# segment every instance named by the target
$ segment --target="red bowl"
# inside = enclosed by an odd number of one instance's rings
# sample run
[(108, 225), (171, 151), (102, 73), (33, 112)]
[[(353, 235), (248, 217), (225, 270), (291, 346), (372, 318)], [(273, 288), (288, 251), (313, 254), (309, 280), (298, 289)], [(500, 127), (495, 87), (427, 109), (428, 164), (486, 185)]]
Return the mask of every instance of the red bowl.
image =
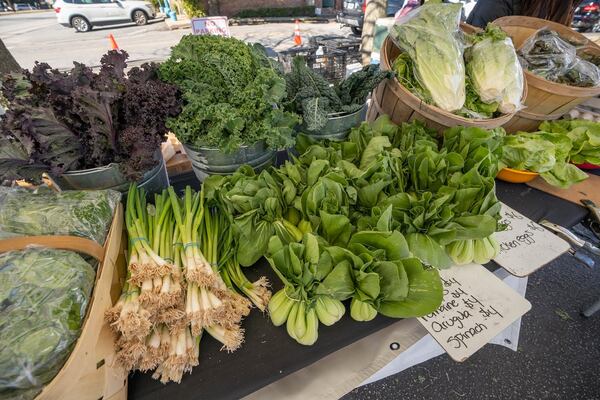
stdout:
[(575, 164), (578, 168), (588, 170), (593, 170), (600, 169), (600, 165), (598, 165), (587, 163), (583, 163), (581, 164)]

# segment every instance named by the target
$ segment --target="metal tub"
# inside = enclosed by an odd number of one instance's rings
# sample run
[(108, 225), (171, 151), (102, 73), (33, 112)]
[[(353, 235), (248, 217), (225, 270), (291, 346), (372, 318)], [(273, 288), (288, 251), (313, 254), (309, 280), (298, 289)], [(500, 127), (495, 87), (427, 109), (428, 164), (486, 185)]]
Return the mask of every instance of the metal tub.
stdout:
[[(55, 179), (62, 189), (71, 190), (91, 190), (110, 189), (119, 191), (123, 193), (127, 192), (130, 184), (126, 177), (121, 172), (117, 163), (112, 163), (106, 166), (82, 170), (72, 171), (67, 172)], [(161, 156), (156, 166), (144, 174), (142, 178), (138, 182), (139, 187), (143, 188), (150, 193), (158, 193), (169, 186), (169, 181), (165, 162)]]
[(253, 145), (249, 146), (243, 146), (237, 151), (230, 153), (225, 153), (217, 149), (213, 148), (196, 147), (185, 144), (183, 146), (192, 164), (193, 171), (201, 182), (208, 176), (213, 175), (229, 175), (236, 171), (239, 167), (246, 164), (251, 166), (254, 170), (259, 171), (273, 164), (275, 158), (276, 152), (268, 149), (264, 141), (260, 141)]
[(332, 140), (342, 140), (346, 139), (352, 128), (361, 124), (366, 119), (367, 105), (366, 103), (360, 110), (350, 114), (337, 113), (329, 115), (325, 127), (319, 131), (308, 131), (302, 124), (300, 127), (300, 131), (304, 133), (311, 138), (319, 140), (327, 139)]

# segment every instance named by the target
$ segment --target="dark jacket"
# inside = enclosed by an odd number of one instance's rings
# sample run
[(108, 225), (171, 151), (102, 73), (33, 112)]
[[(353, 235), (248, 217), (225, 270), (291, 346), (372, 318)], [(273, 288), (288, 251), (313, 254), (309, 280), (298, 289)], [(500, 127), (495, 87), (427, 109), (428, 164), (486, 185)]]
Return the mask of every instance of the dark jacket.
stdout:
[(516, 15), (520, 15), (521, 7), (521, 0), (479, 0), (467, 19), (467, 23), (484, 29), (488, 22), (491, 22), (500, 17)]

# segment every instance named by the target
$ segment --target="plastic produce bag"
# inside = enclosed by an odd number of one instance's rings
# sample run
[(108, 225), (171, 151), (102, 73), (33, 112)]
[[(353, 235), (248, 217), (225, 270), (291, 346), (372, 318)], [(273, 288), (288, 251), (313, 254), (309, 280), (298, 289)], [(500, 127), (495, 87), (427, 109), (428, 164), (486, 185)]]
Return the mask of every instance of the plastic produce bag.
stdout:
[(462, 43), (458, 40), (461, 4), (431, 4), (427, 3), (399, 19), (397, 23), (390, 28), (390, 37), (398, 47), (408, 54), (414, 67), (414, 75), (418, 82), (424, 89), (435, 105), (446, 111), (453, 112), (461, 109), (465, 102), (465, 69)]
[(474, 89), (484, 103), (500, 103), (498, 108), (501, 113), (513, 113), (522, 108), (521, 99), (524, 85), (523, 72), (511, 39), (499, 28), (489, 23), (485, 31), (472, 36), (474, 43), (466, 52), (467, 58), (466, 68)]
[(91, 239), (103, 245), (111, 224), (114, 210), (120, 199), (120, 193), (112, 190), (86, 191), (66, 191), (57, 193), (47, 188), (41, 188), (34, 192), (25, 189), (0, 187), (0, 239), (14, 236), (27, 235), (71, 235)]
[(556, 32), (546, 29), (541, 29), (524, 43), (519, 53), (522, 58), (523, 66), (531, 72), (548, 80), (573, 86), (586, 87), (600, 86), (600, 71), (597, 66), (579, 57), (575, 46), (561, 38)]
[(68, 357), (79, 334), (95, 279), (94, 269), (79, 255), (69, 251), (39, 248), (28, 249), (0, 254), (0, 399), (32, 399), (57, 374)]

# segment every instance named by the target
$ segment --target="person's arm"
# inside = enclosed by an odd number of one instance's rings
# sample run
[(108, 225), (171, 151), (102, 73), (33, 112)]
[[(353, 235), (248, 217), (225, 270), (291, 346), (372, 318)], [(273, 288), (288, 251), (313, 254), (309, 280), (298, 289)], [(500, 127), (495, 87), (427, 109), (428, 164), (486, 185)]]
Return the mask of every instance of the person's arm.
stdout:
[(513, 15), (512, 4), (512, 0), (479, 0), (472, 11), (467, 20), (468, 24), (482, 28), (486, 27), (487, 23), (491, 22), (498, 18), (505, 16)]

